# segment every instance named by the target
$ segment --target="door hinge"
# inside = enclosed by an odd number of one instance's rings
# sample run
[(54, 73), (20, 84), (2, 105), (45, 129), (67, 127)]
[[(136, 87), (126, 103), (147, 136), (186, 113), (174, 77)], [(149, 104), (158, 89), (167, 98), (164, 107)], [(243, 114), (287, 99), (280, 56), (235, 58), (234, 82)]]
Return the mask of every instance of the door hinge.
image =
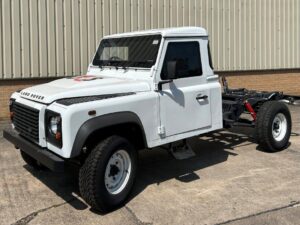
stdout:
[(165, 127), (163, 126), (159, 126), (158, 129), (158, 134), (163, 137), (165, 136), (166, 130), (165, 132)]

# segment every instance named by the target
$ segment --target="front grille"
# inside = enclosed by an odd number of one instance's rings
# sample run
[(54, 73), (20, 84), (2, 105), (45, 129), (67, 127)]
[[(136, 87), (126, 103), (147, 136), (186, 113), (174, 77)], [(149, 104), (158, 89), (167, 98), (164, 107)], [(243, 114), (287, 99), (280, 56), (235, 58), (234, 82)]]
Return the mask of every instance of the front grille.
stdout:
[(39, 110), (29, 107), (19, 103), (15, 102), (13, 105), (13, 113), (14, 111), (13, 121), (15, 128), (20, 134), (21, 135), (36, 142), (40, 141), (39, 140)]

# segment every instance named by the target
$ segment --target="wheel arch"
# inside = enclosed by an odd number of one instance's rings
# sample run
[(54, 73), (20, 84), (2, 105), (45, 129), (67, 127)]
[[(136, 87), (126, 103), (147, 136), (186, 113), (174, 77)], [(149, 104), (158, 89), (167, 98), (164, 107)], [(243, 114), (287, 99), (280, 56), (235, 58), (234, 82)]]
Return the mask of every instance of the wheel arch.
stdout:
[[(78, 156), (81, 154), (83, 148), (89, 140), (93, 140), (93, 142), (95, 137), (99, 142), (99, 138), (103, 138), (116, 133), (129, 139), (129, 140), (134, 142), (133, 144), (139, 149), (148, 147), (144, 129), (143, 125), (139, 118), (137, 114), (127, 111), (129, 112), (119, 112), (108, 114), (102, 115), (88, 120), (82, 124), (77, 133), (74, 141), (71, 153), (71, 158)], [(133, 133), (124, 131), (129, 128), (132, 129)], [(136, 138), (132, 137), (136, 134)]]

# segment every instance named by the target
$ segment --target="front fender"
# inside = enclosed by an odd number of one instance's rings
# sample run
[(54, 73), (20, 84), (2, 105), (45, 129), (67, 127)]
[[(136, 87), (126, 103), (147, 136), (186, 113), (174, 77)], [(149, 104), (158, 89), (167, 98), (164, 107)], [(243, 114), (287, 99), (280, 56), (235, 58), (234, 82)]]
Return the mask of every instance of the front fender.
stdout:
[(127, 123), (134, 123), (140, 127), (142, 131), (143, 135), (143, 141), (147, 147), (147, 143), (145, 134), (143, 126), (139, 118), (135, 113), (131, 112), (116, 112), (118, 113), (114, 113), (102, 115), (88, 120), (84, 123), (81, 126), (78, 131), (76, 135), (75, 141), (74, 141), (71, 154), (71, 158), (79, 155), (88, 137), (94, 132), (100, 129), (101, 129), (115, 125), (117, 125)]

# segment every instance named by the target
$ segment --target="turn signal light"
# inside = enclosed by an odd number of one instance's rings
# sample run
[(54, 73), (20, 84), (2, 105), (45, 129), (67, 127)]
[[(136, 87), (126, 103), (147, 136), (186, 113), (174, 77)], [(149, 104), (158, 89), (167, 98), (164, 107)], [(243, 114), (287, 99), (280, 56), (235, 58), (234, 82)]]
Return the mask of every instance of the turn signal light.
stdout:
[(90, 116), (92, 116), (96, 115), (96, 110), (92, 110), (88, 112), (89, 117)]

